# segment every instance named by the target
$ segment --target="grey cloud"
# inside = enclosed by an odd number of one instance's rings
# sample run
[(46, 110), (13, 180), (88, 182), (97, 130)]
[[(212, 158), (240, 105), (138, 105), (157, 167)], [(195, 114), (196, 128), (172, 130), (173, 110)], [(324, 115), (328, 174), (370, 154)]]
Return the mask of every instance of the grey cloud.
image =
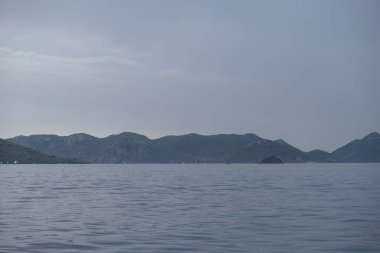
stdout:
[(0, 129), (1, 137), (11, 137), (18, 134), (46, 133), (67, 134), (75, 132), (86, 132), (100, 136), (123, 131), (135, 131), (152, 137), (192, 132), (205, 133), (238, 133), (253, 132), (268, 138), (283, 138), (295, 145), (305, 149), (320, 148), (330, 150), (353, 138), (363, 136), (369, 132), (380, 131), (379, 102), (380, 34), (378, 30), (380, 4), (376, 1), (74, 1), (0, 1), (0, 115), (7, 119)]

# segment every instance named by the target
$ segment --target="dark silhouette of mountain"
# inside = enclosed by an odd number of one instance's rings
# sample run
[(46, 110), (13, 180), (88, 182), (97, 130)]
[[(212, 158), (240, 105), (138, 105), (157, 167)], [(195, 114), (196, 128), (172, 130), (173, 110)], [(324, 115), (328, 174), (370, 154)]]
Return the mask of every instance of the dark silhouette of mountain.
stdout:
[(46, 135), (18, 136), (9, 140), (15, 143), (29, 147), (51, 155), (74, 157), (94, 163), (197, 163), (211, 163), (234, 162), (236, 163), (259, 162), (265, 157), (275, 155), (287, 162), (302, 162), (309, 161), (308, 156), (303, 152), (293, 147), (282, 140), (272, 141), (261, 138), (254, 134), (236, 135), (238, 134), (229, 134), (211, 135), (207, 136), (195, 134), (191, 134), (176, 136), (168, 136), (153, 140), (138, 134), (125, 132), (120, 134), (113, 135), (103, 138), (99, 138), (86, 134), (81, 133), (68, 136)]
[(254, 134), (237, 135), (235, 134), (228, 134), (210, 135), (206, 136), (193, 133), (191, 134), (176, 136), (167, 136), (154, 140), (154, 144), (164, 149), (178, 152), (179, 153), (191, 157), (191, 160), (197, 162), (225, 162), (225, 157), (240, 148), (256, 142), (262, 141), (263, 139)]
[(332, 156), (341, 162), (380, 162), (380, 136), (377, 132), (373, 132), (362, 139), (353, 141), (343, 146), (332, 152)]
[(258, 141), (241, 148), (230, 155), (226, 156), (226, 161), (230, 163), (260, 163), (265, 157), (275, 156), (279, 158), (285, 162), (306, 162), (311, 160), (306, 153), (290, 145), (284, 141), (280, 139), (275, 141), (267, 140)]
[(68, 136), (46, 135), (18, 136), (9, 140), (15, 143), (29, 147), (51, 155), (57, 155), (74, 157), (95, 163), (149, 163), (182, 162), (182, 160), (186, 162), (190, 160), (178, 153), (163, 149), (153, 144), (152, 140), (145, 136), (133, 133), (124, 132), (116, 135), (111, 135), (105, 138), (99, 138), (85, 134), (75, 134)]
[(379, 153), (379, 135), (375, 133), (370, 134), (362, 140), (356, 140), (337, 150), (331, 154), (321, 150), (316, 150), (308, 152), (304, 152), (294, 147), (282, 140), (270, 140), (264, 139), (254, 134), (247, 134), (243, 135), (231, 134), (207, 135), (191, 134), (175, 136), (167, 136), (156, 139), (150, 139), (145, 136), (134, 133), (125, 132), (120, 134), (111, 135), (104, 138), (99, 138), (86, 134), (81, 133), (68, 136), (46, 135), (18, 136), (8, 140), (47, 154), (66, 157), (74, 157), (94, 163), (209, 163), (259, 163), (266, 157), (275, 156), (286, 162), (380, 162)]
[(47, 155), (35, 150), (1, 139), (0, 140), (0, 163), (22, 163), (20, 164), (29, 163), (49, 164), (62, 163), (86, 163), (83, 161), (79, 160), (75, 158), (69, 158), (59, 157), (52, 155)]
[(324, 162), (328, 163), (333, 162), (337, 162), (337, 161), (331, 154), (327, 152), (322, 150), (316, 149), (317, 150), (312, 150), (314, 151), (307, 152), (307, 154), (312, 161), (317, 162)]

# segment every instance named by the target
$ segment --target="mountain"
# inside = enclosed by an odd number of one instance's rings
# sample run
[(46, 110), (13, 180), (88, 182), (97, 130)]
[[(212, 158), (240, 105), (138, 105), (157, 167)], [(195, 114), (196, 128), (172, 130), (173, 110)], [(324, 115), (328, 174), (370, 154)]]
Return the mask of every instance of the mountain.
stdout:
[[(175, 151), (165, 149), (155, 145), (153, 141), (145, 136), (133, 133), (123, 133), (116, 135), (112, 135), (108, 137), (97, 140), (103, 147), (103, 152), (100, 156), (101, 160), (96, 161), (103, 163), (176, 163), (184, 161), (188, 162), (191, 160), (184, 155)], [(93, 156), (90, 161), (94, 161)]]
[(52, 155), (47, 155), (29, 148), (1, 139), (0, 140), (0, 163), (31, 163), (49, 164), (62, 163), (84, 163), (84, 162), (74, 158), (67, 158), (59, 157)]
[(133, 133), (124, 132), (124, 133), (109, 136), (105, 138), (99, 138), (86, 134), (81, 133), (68, 136), (45, 135), (19, 136), (8, 140), (15, 143), (32, 148), (51, 155), (56, 155), (74, 157), (95, 163), (151, 163), (180, 162), (181, 159), (187, 160), (182, 155), (161, 148), (154, 145), (150, 139), (145, 136)]
[(333, 162), (337, 162), (337, 161), (331, 154), (327, 152), (322, 150), (317, 149), (309, 152), (307, 152), (307, 154), (310, 159), (311, 160), (315, 162), (327, 162), (325, 163)]
[(276, 155), (286, 162), (304, 162), (310, 160), (306, 154), (281, 140), (273, 141), (263, 139), (254, 134), (247, 134), (243, 135), (231, 134), (207, 135), (191, 134), (175, 136), (167, 136), (152, 140), (145, 136), (134, 133), (123, 132), (125, 133), (113, 135), (103, 138), (99, 138), (86, 134), (81, 133), (68, 136), (45, 135), (20, 136), (9, 139), (9, 141), (44, 152), (51, 155), (74, 157), (94, 163), (197, 163), (213, 163), (234, 162), (236, 163), (259, 162), (265, 157)]
[(355, 140), (339, 148), (332, 152), (332, 156), (341, 162), (380, 162), (380, 134), (374, 132), (361, 139)]
[(18, 136), (7, 140), (14, 143), (28, 147), (50, 155), (69, 157), (73, 157), (93, 163), (217, 163), (259, 163), (266, 157), (275, 156), (286, 162), (380, 162), (380, 135), (374, 132), (361, 140), (356, 140), (338, 149), (331, 154), (321, 150), (314, 150), (306, 153), (282, 140), (270, 140), (264, 139), (254, 134), (239, 135), (235, 134), (201, 135), (195, 133), (176, 136), (172, 135), (156, 139), (151, 139), (143, 135), (126, 132), (102, 138), (98, 138), (84, 133), (75, 134), (68, 136), (46, 135)]
[(262, 161), (265, 157), (275, 156), (279, 158), (285, 162), (306, 162), (311, 160), (306, 153), (290, 145), (284, 141), (280, 139), (281, 140), (270, 141), (272, 140), (263, 140), (255, 142), (243, 147), (231, 154), (226, 157), (226, 161), (230, 163), (239, 163), (237, 162), (246, 163), (258, 163)]
[(166, 136), (153, 141), (155, 145), (167, 150), (175, 151), (181, 154), (185, 154), (194, 162), (225, 162), (225, 157), (236, 150), (253, 143), (262, 141), (263, 139), (254, 134), (248, 134), (242, 135), (230, 134), (208, 135), (208, 136), (191, 133), (191, 134), (176, 136)]

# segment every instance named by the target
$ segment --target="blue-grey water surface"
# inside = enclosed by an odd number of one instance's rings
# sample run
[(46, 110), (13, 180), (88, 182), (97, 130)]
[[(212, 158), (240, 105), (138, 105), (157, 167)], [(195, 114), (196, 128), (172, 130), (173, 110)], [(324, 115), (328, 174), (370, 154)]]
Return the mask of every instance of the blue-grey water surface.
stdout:
[(0, 252), (216, 252), (380, 252), (380, 164), (287, 164), (283, 165), (231, 164), (200, 164), (196, 165), (0, 165)]

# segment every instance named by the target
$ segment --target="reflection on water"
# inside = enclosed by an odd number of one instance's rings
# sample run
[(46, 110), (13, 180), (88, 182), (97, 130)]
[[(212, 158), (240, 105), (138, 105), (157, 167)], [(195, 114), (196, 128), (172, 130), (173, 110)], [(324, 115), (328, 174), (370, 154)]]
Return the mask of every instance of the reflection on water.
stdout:
[(275, 165), (220, 165), (0, 165), (0, 252), (219, 252), (380, 252), (380, 164), (297, 164)]

